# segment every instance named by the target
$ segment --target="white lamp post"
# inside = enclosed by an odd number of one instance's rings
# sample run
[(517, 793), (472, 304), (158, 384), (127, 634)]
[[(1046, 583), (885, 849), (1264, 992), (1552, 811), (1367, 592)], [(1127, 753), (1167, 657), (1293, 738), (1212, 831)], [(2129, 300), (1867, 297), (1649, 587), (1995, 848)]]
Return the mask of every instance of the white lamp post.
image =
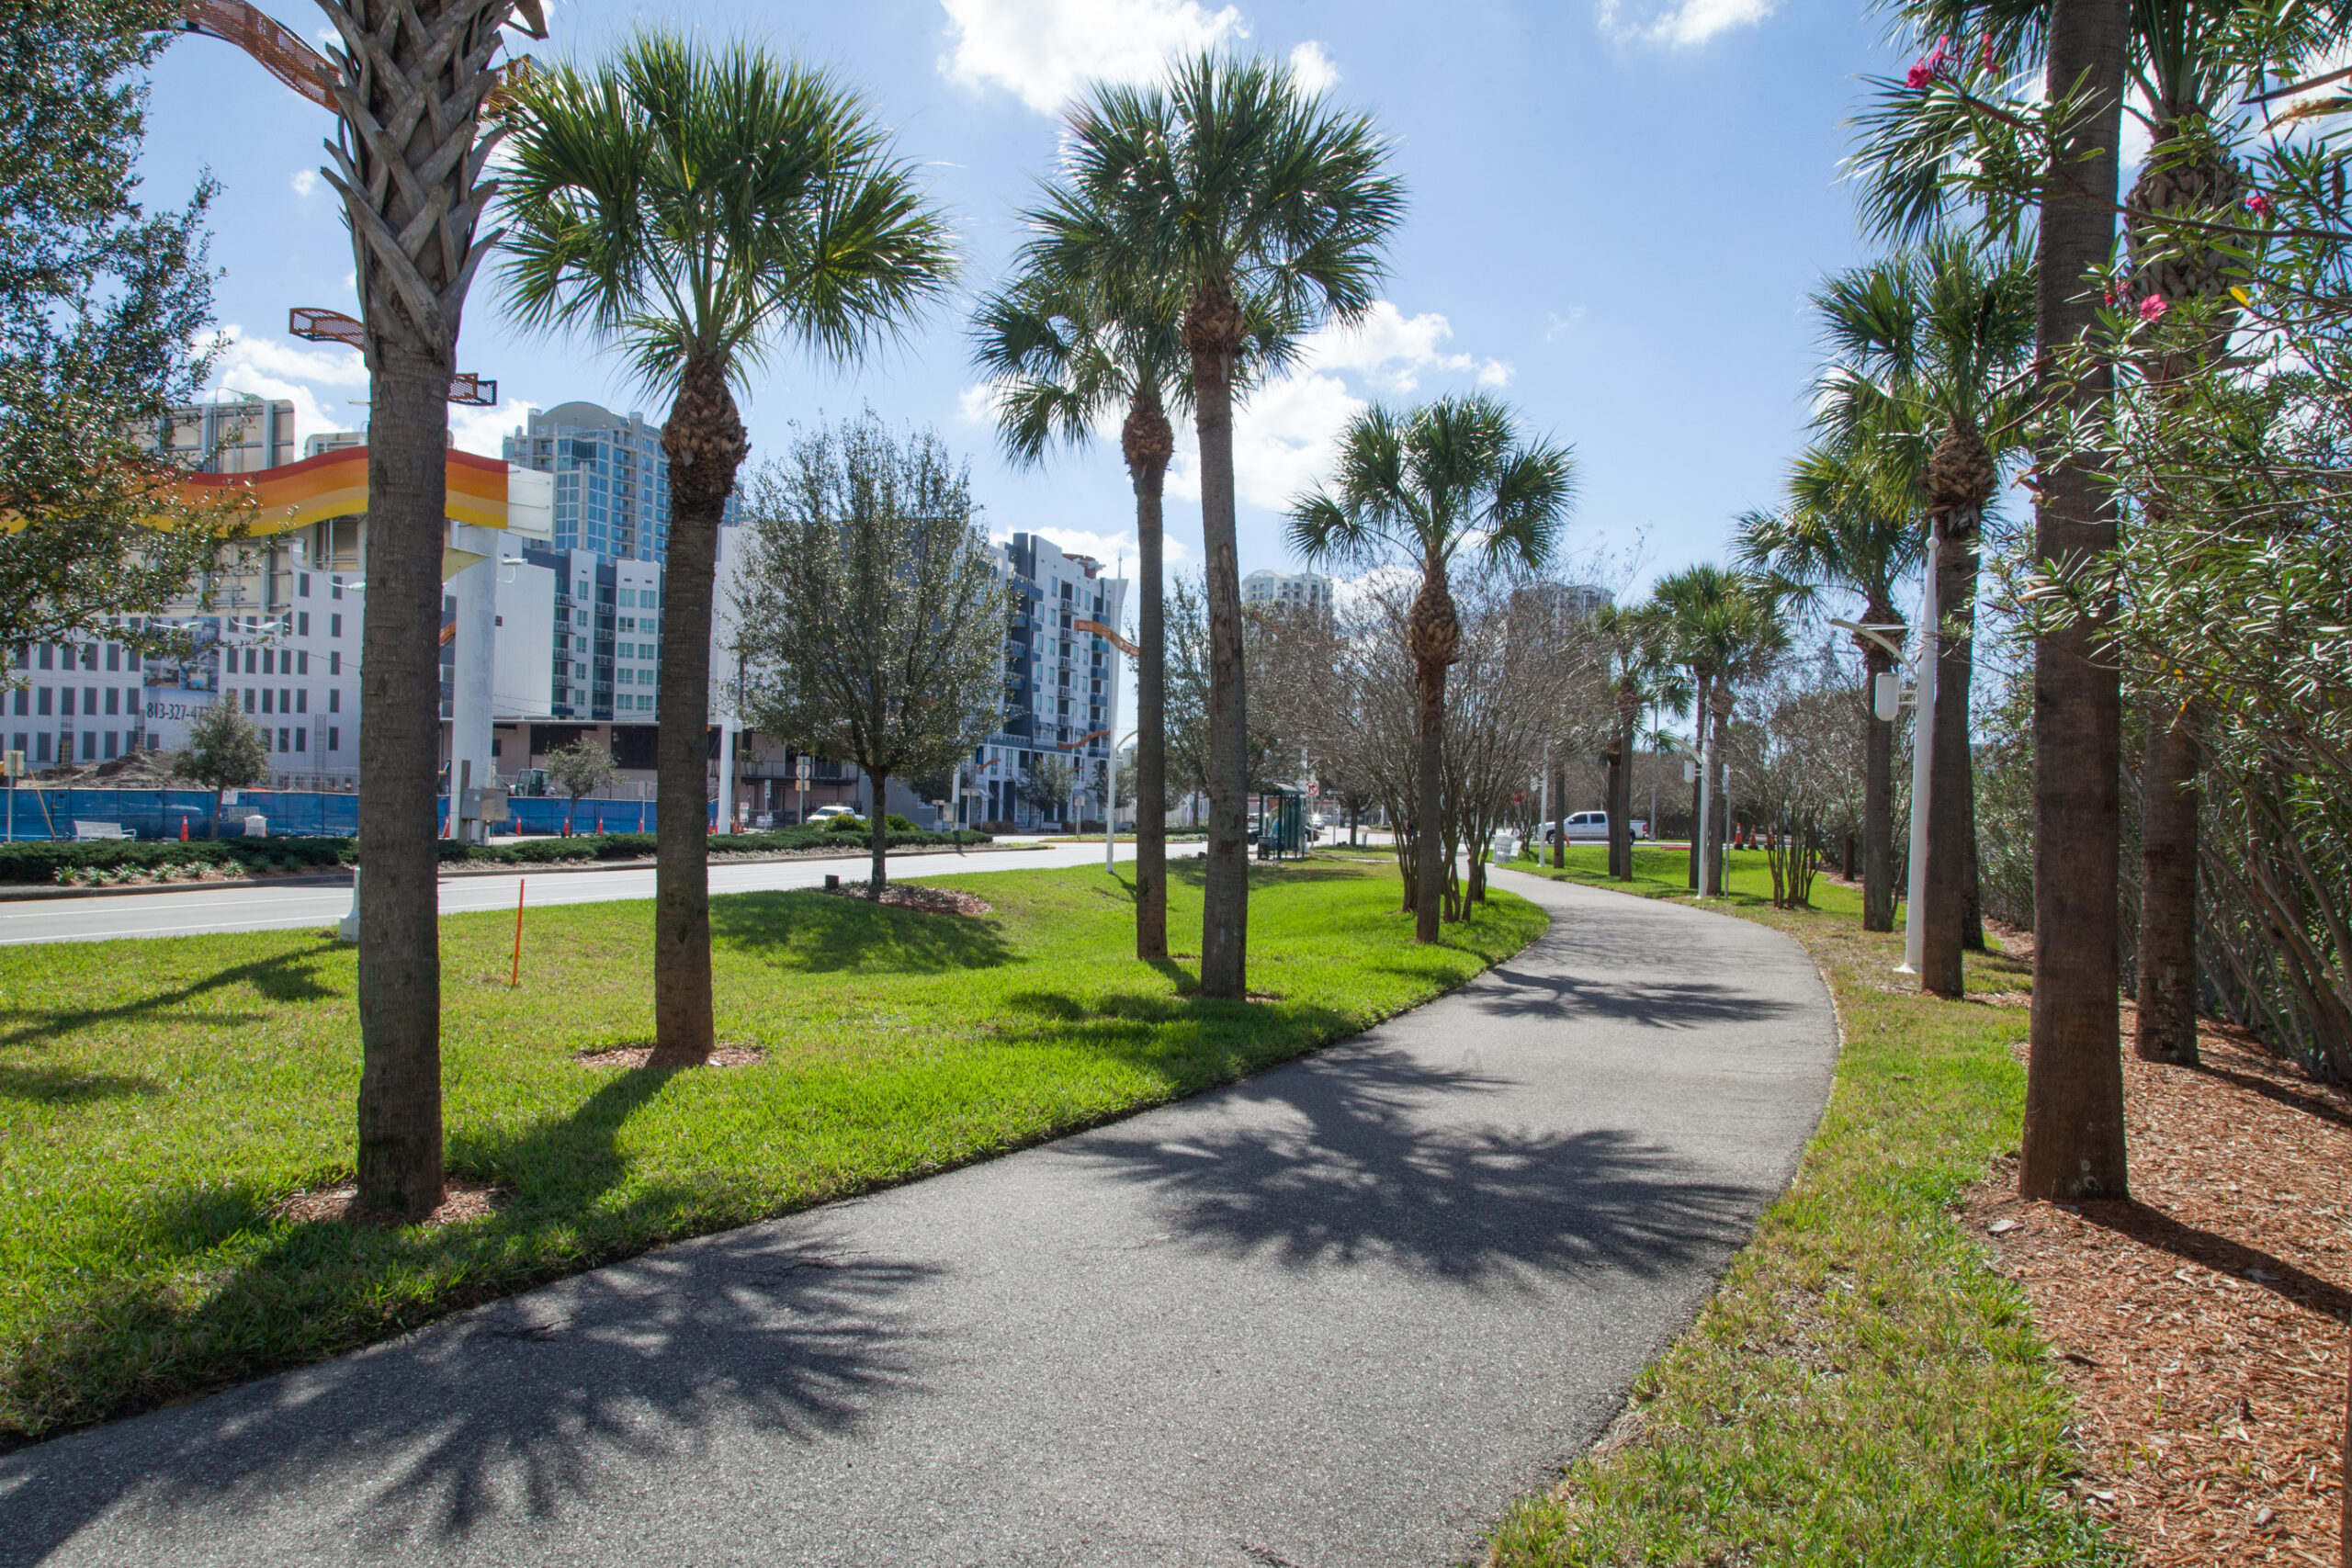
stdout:
[[(1917, 976), (1923, 967), (1925, 931), (1923, 915), (1927, 888), (1928, 835), (1933, 749), (1932, 718), (1935, 705), (1939, 613), (1937, 593), (1938, 540), (1930, 534), (1918, 626), (1921, 642), (1917, 655), (1907, 655), (1883, 634), (1903, 628), (1832, 619), (1832, 626), (1868, 637), (1893, 654), (1898, 664), (1913, 672), (1915, 730), (1905, 960), (1894, 972)], [(1873, 695), (1873, 714), (1883, 721), (1893, 722), (1899, 711), (1898, 678), (1893, 671), (1880, 675)]]

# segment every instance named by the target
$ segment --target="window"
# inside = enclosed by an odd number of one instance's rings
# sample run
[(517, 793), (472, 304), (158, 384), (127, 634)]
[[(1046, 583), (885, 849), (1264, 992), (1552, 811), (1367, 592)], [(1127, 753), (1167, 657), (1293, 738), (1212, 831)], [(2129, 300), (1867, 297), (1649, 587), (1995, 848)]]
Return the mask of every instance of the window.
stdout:
[[(18, 688), (15, 694), (15, 712), (18, 716), (27, 715), (29, 707), (30, 693), (28, 688)], [(17, 750), (23, 749), (20, 745)]]
[(309, 674), (309, 655), (307, 650), (300, 650), (296, 653), (296, 673), (305, 675)]
[(248, 716), (256, 712), (256, 701), (254, 689), (249, 687), (243, 690), (243, 710)]
[(297, 619), (299, 635), (306, 637), (310, 635), (311, 628), (309, 613), (305, 611), (299, 613)]
[(326, 749), (332, 751), (340, 750), (339, 727), (329, 727), (326, 733), (327, 737)]
[(307, 729), (299, 728), (294, 731), (295, 740), (294, 750), (298, 752), (307, 752)]
[(281, 714), (292, 712), (291, 693), (288, 689), (280, 688), (278, 694), (278, 710)]
[(83, 712), (86, 715), (96, 716), (98, 710), (98, 689), (94, 686), (84, 688)]
[(340, 711), (340, 688), (330, 688), (328, 692), (329, 703), (328, 712), (334, 713)]
[(339, 638), (343, 634), (343, 618), (340, 613), (330, 615), (330, 637)]
[(637, 602), (637, 592), (633, 589), (624, 588), (619, 591), (619, 603), (622, 606), (635, 608)]
[(141, 695), (141, 688), (134, 686), (123, 688), (122, 701), (123, 705), (122, 711), (126, 714), (136, 714), (140, 712)]
[(41, 716), (50, 716), (52, 712), (53, 688), (44, 687), (38, 691), (38, 713)]
[(118, 716), (119, 689), (110, 687), (106, 689), (105, 697), (105, 712), (109, 716)]
[(98, 734), (94, 730), (85, 730), (81, 733), (82, 744), (81, 754), (84, 761), (96, 761), (96, 748)]
[(141, 670), (140, 654), (136, 649), (128, 649), (128, 669), (131, 671), (135, 672)]
[(51, 762), (52, 756), (51, 733), (45, 731), (39, 734), (37, 738), (38, 744), (36, 760), (41, 763)]
[(267, 714), (274, 712), (274, 689), (264, 687), (261, 691), (261, 713)]
[(340, 675), (340, 665), (341, 656), (339, 651), (334, 651), (329, 653), (329, 668), (328, 671), (331, 676)]
[(276, 650), (272, 649), (265, 649), (261, 651), (262, 673), (275, 673), (277, 669), (277, 657)]
[(330, 592), (330, 599), (339, 602), (343, 597), (345, 585), (343, 580), (339, 575), (331, 579)]
[(94, 643), (82, 646), (82, 668), (85, 670), (95, 670), (96, 666), (97, 645)]
[(300, 713), (307, 713), (307, 688), (297, 689), (295, 712)]
[(106, 649), (107, 669), (111, 671), (119, 671), (120, 668), (120, 659), (121, 649), (119, 645), (108, 643)]
[(297, 574), (297, 591), (298, 596), (307, 597), (311, 595), (311, 575), (306, 572)]
[(103, 754), (106, 759), (112, 760), (119, 756), (119, 731), (109, 730), (105, 732)]
[(39, 669), (49, 670), (52, 668), (52, 645), (44, 643), (39, 646), (38, 654)]
[(277, 728), (277, 750), (281, 753), (290, 751), (290, 730), (285, 728)]

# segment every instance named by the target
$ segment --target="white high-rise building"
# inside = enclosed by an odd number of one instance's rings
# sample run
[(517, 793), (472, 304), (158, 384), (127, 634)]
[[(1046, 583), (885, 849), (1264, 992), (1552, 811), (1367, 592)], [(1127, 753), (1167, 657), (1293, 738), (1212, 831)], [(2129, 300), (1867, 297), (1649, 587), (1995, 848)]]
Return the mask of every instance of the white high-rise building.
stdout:
[(1312, 573), (1286, 573), (1262, 570), (1250, 573), (1242, 581), (1240, 594), (1244, 607), (1328, 611), (1334, 607), (1334, 584), (1330, 578)]

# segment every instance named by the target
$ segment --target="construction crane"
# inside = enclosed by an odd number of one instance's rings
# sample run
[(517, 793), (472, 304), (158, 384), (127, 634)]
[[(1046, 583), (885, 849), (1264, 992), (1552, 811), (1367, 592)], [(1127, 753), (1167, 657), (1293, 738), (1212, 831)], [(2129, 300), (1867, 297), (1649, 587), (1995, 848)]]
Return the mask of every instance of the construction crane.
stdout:
[[(311, 342), (336, 342), (364, 352), (364, 323), (348, 314), (325, 308), (296, 307), (289, 310), (288, 329), (290, 335)], [(455, 404), (492, 407), (498, 401), (498, 380), (469, 372), (454, 374), (447, 400)]]

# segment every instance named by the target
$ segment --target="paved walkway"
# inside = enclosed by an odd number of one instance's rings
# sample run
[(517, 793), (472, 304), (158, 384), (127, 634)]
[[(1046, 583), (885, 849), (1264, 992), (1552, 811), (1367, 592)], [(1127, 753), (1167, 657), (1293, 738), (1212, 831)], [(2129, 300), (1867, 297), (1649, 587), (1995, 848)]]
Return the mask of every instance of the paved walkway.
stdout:
[(1686, 1325), (1761, 1206), (1782, 1187), (1826, 1098), (1836, 1040), (1828, 998), (1799, 949), (1756, 924), (1504, 873), (1498, 880), (1554, 909), (1551, 934), (1463, 991), (1305, 1062), (1081, 1135), (878, 1195), (672, 1248), (477, 1311), (375, 1349), (0, 1459), (0, 1564), (801, 1564), (945, 1568), (1059, 1565), (1373, 1568), (1460, 1562), (1513, 1499), (1542, 1486), (1611, 1419), (1635, 1371)]

